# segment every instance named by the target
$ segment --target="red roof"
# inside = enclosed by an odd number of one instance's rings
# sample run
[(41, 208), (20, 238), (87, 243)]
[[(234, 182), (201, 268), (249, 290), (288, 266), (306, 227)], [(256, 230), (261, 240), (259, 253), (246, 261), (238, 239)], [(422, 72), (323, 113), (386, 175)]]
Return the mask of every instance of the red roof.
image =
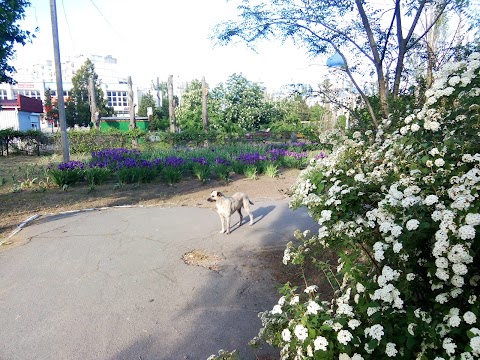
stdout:
[(43, 106), (42, 101), (19, 94), (16, 100), (0, 100), (0, 105), (3, 110), (15, 110), (28, 112), (41, 113), (43, 112)]

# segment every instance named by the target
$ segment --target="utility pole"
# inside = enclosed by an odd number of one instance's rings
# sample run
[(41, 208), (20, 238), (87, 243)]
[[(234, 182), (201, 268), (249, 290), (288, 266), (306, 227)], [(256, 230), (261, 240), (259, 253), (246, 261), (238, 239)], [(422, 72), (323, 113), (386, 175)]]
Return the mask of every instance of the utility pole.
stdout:
[(173, 75), (169, 75), (167, 84), (168, 90), (169, 111), (170, 127), (170, 132), (175, 134), (176, 130), (176, 124), (175, 111), (174, 113), (175, 108), (173, 92)]
[(50, 0), (50, 7), (52, 27), (52, 33), (54, 52), (54, 57), (56, 74), (57, 92), (58, 96), (57, 98), (59, 115), (59, 119), (61, 131), (61, 138), (63, 158), (63, 162), (69, 162), (69, 148), (67, 131), (66, 126), (66, 116), (63, 92), (62, 74), (60, 56), (57, 21), (56, 0)]
[(96, 91), (93, 76), (90, 76), (89, 79), (88, 90), (89, 100), (91, 115), (91, 121), (96, 129), (100, 128), (99, 127), (99, 114), (97, 105), (96, 100)]

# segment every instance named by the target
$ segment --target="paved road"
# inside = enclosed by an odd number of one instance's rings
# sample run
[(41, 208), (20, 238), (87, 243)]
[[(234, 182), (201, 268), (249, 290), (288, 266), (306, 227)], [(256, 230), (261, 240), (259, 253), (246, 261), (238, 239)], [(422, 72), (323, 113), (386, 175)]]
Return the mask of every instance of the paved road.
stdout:
[[(271, 202), (259, 201), (253, 206), (255, 223), (252, 227), (244, 225), (228, 235), (219, 234), (220, 221), (213, 209), (178, 207), (115, 208), (40, 218), (27, 226), (15, 236), (23, 241), (22, 245), (0, 253), (0, 360), (141, 359), (204, 359), (222, 349), (238, 349), (245, 360), (255, 356), (246, 343), (258, 333), (261, 324), (257, 313), (271, 308), (278, 298), (269, 269), (262, 261), (262, 255), (283, 248), (297, 228), (315, 230), (316, 226), (304, 211), (290, 211), (286, 201)], [(211, 263), (211, 268), (186, 264), (181, 257), (192, 250), (200, 250), (220, 260)], [(236, 213), (231, 222), (239, 222)], [(268, 353), (273, 349), (262, 349)]]

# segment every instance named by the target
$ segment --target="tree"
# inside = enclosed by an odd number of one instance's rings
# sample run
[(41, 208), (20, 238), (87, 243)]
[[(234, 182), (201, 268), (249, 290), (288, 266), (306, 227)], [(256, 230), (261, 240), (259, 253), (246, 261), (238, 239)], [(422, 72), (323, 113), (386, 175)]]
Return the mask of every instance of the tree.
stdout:
[[(209, 108), (209, 116), (214, 127), (222, 127), (227, 130), (234, 131), (240, 130), (247, 131), (256, 129), (263, 125), (268, 124), (270, 120), (269, 113), (269, 109), (266, 103), (264, 92), (265, 88), (259, 84), (249, 81), (241, 74), (234, 74), (229, 77), (225, 84), (221, 83), (212, 91), (213, 103)], [(221, 111), (221, 117), (210, 114), (217, 110)]]
[(14, 46), (16, 44), (24, 45), (33, 38), (36, 37), (30, 31), (22, 30), (16, 22), (24, 18), (25, 7), (30, 6), (30, 2), (26, 0), (0, 0), (0, 79), (0, 83), (16, 83), (12, 76), (15, 72), (15, 67), (8, 63), (13, 59), (15, 53)]
[(45, 117), (50, 125), (51, 122), (54, 127), (58, 120), (59, 115), (56, 101), (54, 102), (52, 98), (51, 91), (48, 87), (45, 91), (44, 106), (45, 113)]
[[(389, 102), (391, 98), (395, 99), (399, 95), (406, 55), (416, 48), (431, 28), (444, 13), (452, 11), (463, 11), (468, 4), (467, 0), (394, 0), (392, 7), (369, 4), (363, 0), (320, 1), (273, 0), (256, 5), (251, 4), (249, 0), (244, 0), (238, 8), (240, 12), (241, 20), (224, 22), (216, 26), (215, 35), (221, 44), (227, 44), (235, 37), (252, 45), (258, 40), (278, 37), (282, 40), (293, 39), (295, 43), (305, 46), (310, 54), (314, 57), (334, 51), (342, 57), (344, 64), (341, 70), (346, 74), (363, 100), (374, 124), (379, 125), (378, 117), (371, 105), (367, 96), (357, 81), (355, 75), (358, 71), (366, 66), (375, 74), (378, 95), (380, 100), (381, 116), (385, 119), (389, 114)], [(430, 27), (422, 30), (419, 25), (422, 14), (432, 8), (435, 15), (430, 23)]]
[(182, 130), (199, 130), (203, 129), (202, 116), (202, 82), (196, 79), (188, 83), (182, 97), (180, 105), (175, 109), (175, 113), (178, 124)]
[(90, 124), (91, 114), (88, 91), (89, 78), (92, 77), (93, 79), (95, 90), (95, 94), (99, 116), (109, 116), (114, 114), (113, 108), (108, 106), (108, 100), (105, 99), (103, 91), (100, 86), (100, 82), (94, 68), (94, 65), (88, 58), (85, 62), (75, 74), (72, 79), (72, 88), (71, 95), (66, 104), (66, 120), (68, 126), (74, 126), (75, 124), (84, 125)]

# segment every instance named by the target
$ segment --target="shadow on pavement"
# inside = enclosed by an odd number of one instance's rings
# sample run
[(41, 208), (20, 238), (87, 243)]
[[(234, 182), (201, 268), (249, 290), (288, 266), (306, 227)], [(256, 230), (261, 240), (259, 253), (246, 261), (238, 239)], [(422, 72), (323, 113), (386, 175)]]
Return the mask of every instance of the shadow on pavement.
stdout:
[[(267, 263), (273, 259), (264, 257), (267, 252), (283, 250), (287, 242), (294, 239), (293, 234), (297, 228), (318, 231), (318, 225), (313, 222), (305, 211), (299, 211), (292, 216), (292, 211), (286, 206), (266, 206), (255, 209), (255, 216), (261, 219), (270, 214), (275, 218), (266, 228), (252, 227), (246, 227), (242, 234), (214, 235), (218, 242), (235, 241), (236, 246), (222, 254), (225, 258), (218, 272), (201, 269), (202, 275), (207, 280), (201, 286), (195, 287), (189, 295), (188, 305), (176, 311), (171, 324), (162, 324), (156, 333), (138, 339), (109, 360), (130, 359), (154, 359), (158, 360), (177, 359), (205, 359), (223, 349), (229, 351), (238, 350), (242, 360), (254, 359), (261, 360), (279, 359), (279, 351), (267, 345), (259, 349), (256, 354), (247, 344), (257, 335), (262, 325), (257, 313), (272, 309), (280, 297), (272, 270), (279, 265)], [(188, 322), (188, 331), (181, 334), (173, 344), (163, 344), (161, 332), (168, 331), (175, 331), (175, 324)], [(250, 237), (249, 233), (254, 234), (257, 241)]]

